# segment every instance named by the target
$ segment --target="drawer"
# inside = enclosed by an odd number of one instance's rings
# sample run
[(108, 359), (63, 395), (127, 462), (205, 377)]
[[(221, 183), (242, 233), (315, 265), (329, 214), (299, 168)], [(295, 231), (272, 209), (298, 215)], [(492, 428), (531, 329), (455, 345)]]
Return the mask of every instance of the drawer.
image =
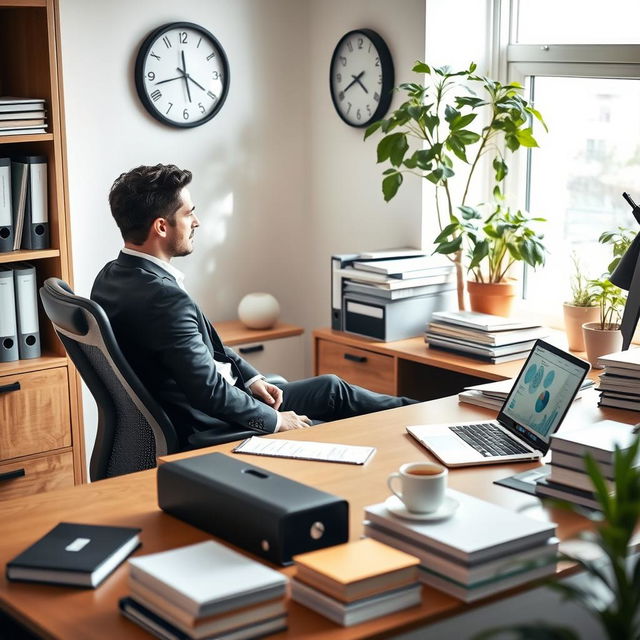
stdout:
[(7, 463), (0, 465), (0, 500), (4, 500), (72, 486), (74, 485), (73, 452), (69, 451), (31, 459), (21, 462)]
[(0, 377), (0, 460), (4, 461), (14, 458), (63, 448), (71, 445), (70, 415), (67, 367), (50, 369)]
[(299, 335), (271, 340), (239, 344), (231, 347), (244, 359), (257, 369), (261, 373), (265, 374), (270, 373), (278, 374), (290, 381), (298, 380), (304, 378), (304, 361), (303, 336)]
[(379, 393), (395, 395), (396, 387), (393, 357), (380, 354), (324, 340), (317, 340), (317, 366), (319, 375), (330, 373), (336, 374), (351, 383)]

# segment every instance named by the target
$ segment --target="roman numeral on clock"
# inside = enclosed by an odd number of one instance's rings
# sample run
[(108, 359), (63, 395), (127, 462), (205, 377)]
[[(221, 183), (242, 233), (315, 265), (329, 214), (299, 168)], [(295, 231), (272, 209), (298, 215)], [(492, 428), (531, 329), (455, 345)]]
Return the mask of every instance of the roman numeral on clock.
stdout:
[(215, 57), (215, 53), (213, 52), (207, 56), (206, 59), (208, 61)]
[(168, 36), (164, 36), (163, 39), (163, 41), (165, 45), (167, 48), (171, 48), (172, 46)]
[(162, 96), (161, 90), (157, 89), (150, 94), (151, 99), (155, 102), (159, 100)]
[(217, 100), (217, 96), (213, 93), (210, 91), (208, 91), (207, 94), (213, 101)]

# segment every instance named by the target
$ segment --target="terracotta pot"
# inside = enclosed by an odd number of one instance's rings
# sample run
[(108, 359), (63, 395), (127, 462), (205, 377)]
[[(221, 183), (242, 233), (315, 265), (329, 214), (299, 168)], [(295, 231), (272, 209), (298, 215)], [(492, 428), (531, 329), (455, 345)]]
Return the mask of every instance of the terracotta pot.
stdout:
[(586, 323), (593, 323), (599, 321), (599, 306), (575, 306), (565, 302), (563, 306), (565, 328), (569, 350), (583, 352), (585, 349), (582, 326)]
[(508, 280), (500, 283), (480, 283), (473, 281), (467, 281), (467, 288), (469, 295), (471, 310), (477, 312), (507, 317), (511, 315), (513, 305), (517, 292), (516, 280)]
[(601, 330), (599, 321), (598, 322), (585, 323), (582, 327), (588, 362), (589, 361), (594, 369), (602, 369), (605, 367), (598, 364), (598, 358), (604, 355), (620, 351), (622, 347), (623, 340), (621, 331), (618, 329), (609, 329)]

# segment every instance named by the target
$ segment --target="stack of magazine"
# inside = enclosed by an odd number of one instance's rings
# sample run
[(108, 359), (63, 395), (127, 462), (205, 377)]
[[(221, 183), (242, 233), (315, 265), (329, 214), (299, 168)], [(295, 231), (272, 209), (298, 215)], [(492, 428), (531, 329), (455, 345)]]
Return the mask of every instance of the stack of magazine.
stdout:
[[(514, 379), (508, 379), (504, 380), (469, 386), (457, 395), (460, 403), (465, 403), (497, 410), (501, 409), (505, 400), (512, 388), (514, 383)], [(574, 399), (574, 401), (582, 396), (582, 392), (595, 386), (594, 381), (586, 377)]]
[(548, 330), (534, 322), (503, 317), (468, 311), (445, 311), (434, 312), (425, 332), (425, 340), (429, 346), (461, 354), (493, 364), (526, 358), (536, 339), (547, 337)]
[(208, 541), (176, 549), (137, 557), (129, 561), (130, 569), (129, 584), (131, 595), (120, 600), (120, 610), (125, 616), (157, 637), (172, 640), (200, 640), (213, 637), (219, 640), (243, 640), (271, 634), (287, 628), (287, 618), (284, 600), (287, 581), (285, 576), (214, 541)]
[[(590, 425), (565, 432), (561, 431), (551, 436), (551, 460), (549, 474), (544, 478), (538, 480), (536, 486), (536, 494), (541, 497), (552, 498), (596, 510), (600, 509), (594, 493), (594, 488), (585, 466), (584, 456), (588, 453), (593, 457), (606, 479), (610, 494), (614, 494), (614, 453), (616, 445), (624, 449), (628, 448), (634, 441), (633, 426), (609, 420), (605, 420)], [(635, 463), (640, 464), (640, 460)]]
[(448, 490), (447, 497), (460, 503), (458, 508), (450, 519), (430, 520), (405, 519), (391, 513), (383, 503), (370, 506), (365, 509), (365, 535), (395, 547), (420, 559), (420, 581), (466, 602), (471, 602), (555, 574), (558, 540), (555, 536), (555, 524), (539, 521), (505, 508), (453, 490)]
[(420, 604), (422, 587), (418, 579), (418, 558), (370, 538), (356, 541), (330, 547), (294, 556), (297, 572), (291, 583), (292, 599), (343, 626), (350, 626)]
[(636, 348), (631, 350), (609, 354), (599, 358), (599, 363), (605, 366), (605, 371), (599, 378), (598, 389), (601, 393), (599, 406), (612, 407), (640, 411), (640, 349)]

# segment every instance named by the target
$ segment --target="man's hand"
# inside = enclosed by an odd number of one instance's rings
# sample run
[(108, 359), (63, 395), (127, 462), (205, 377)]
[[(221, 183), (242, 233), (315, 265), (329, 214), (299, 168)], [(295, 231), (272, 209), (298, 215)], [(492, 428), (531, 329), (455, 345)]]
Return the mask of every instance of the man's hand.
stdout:
[(258, 379), (250, 386), (250, 390), (253, 396), (259, 400), (272, 407), (273, 409), (278, 410), (282, 403), (283, 393), (281, 389), (276, 386), (266, 382), (266, 380)]
[(288, 411), (286, 412), (281, 412), (280, 415), (281, 423), (278, 432), (305, 428), (311, 426), (311, 421), (307, 416), (299, 415), (292, 411)]

